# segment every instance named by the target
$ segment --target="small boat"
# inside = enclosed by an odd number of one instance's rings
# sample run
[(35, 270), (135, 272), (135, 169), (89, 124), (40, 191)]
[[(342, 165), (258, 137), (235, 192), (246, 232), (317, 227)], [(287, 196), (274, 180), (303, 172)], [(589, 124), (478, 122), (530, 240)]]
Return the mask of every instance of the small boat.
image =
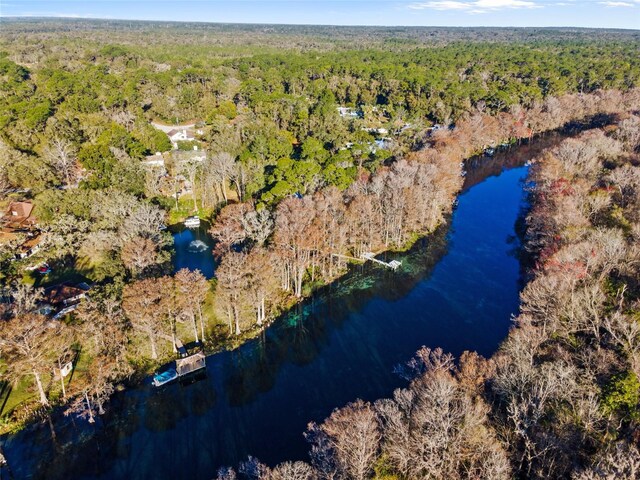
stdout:
[(495, 149), (493, 148), (489, 148), (484, 151), (485, 156), (490, 157), (492, 157), (495, 153)]
[(174, 369), (169, 369), (163, 372), (157, 372), (154, 374), (152, 382), (155, 387), (159, 387), (166, 384), (170, 383), (178, 378), (178, 372)]
[(184, 221), (184, 225), (189, 228), (195, 227), (199, 227), (200, 225), (200, 218), (197, 216), (190, 216)]

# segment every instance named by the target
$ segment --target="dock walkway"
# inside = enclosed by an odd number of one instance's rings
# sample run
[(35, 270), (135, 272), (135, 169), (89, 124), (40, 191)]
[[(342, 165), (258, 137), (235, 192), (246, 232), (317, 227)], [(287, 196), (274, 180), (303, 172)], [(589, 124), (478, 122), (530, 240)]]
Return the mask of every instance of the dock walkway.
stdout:
[(365, 252), (361, 254), (361, 258), (352, 257), (347, 255), (337, 254), (331, 254), (334, 256), (351, 260), (357, 261), (364, 262), (368, 260), (377, 263), (393, 270), (397, 270), (403, 263), (397, 260), (393, 260), (390, 262), (386, 262), (375, 258), (375, 254), (372, 252)]
[(366, 252), (362, 254), (362, 258), (372, 261), (391, 269), (395, 271), (403, 264), (397, 260), (393, 260), (390, 262), (386, 262), (375, 258), (375, 254), (371, 252)]

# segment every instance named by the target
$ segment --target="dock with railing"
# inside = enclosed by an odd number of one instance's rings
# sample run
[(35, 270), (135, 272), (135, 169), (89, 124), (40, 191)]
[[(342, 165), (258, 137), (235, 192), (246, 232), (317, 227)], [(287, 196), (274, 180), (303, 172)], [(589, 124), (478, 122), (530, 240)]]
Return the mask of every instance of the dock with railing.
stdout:
[(362, 262), (369, 261), (382, 265), (395, 271), (402, 265), (402, 262), (395, 260), (388, 262), (383, 261), (376, 258), (374, 252), (363, 252), (360, 258), (350, 256), (341, 254), (331, 254), (334, 256), (339, 258), (343, 258), (349, 260)]

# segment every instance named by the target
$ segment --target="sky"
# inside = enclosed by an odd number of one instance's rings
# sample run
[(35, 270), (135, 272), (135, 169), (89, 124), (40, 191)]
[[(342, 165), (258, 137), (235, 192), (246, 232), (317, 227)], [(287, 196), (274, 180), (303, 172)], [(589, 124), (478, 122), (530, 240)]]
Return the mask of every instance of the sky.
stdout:
[(376, 0), (86, 0), (0, 0), (0, 29), (1, 17), (18, 16), (97, 18), (143, 20), (220, 22), (231, 23), (325, 24), (336, 25), (470, 26), (563, 26), (640, 29), (640, 0)]

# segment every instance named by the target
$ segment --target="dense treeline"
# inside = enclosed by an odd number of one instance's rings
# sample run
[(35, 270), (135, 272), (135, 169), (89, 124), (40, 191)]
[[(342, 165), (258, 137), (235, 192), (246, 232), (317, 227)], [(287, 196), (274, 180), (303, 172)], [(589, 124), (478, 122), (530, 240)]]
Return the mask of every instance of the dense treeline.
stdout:
[[(238, 193), (245, 198), (267, 194), (266, 202), (296, 192), (282, 185), (282, 177), (300, 176), (292, 166), (303, 168), (306, 180), (295, 186), (303, 191), (314, 182), (328, 183), (344, 190), (355, 178), (358, 165), (372, 172), (389, 158), (419, 145), (420, 134), (433, 122), (448, 124), (475, 107), (495, 114), (515, 105), (531, 107), (545, 97), (608, 88), (626, 89), (636, 85), (640, 73), (635, 34), (603, 33), (603, 41), (587, 40), (586, 32), (574, 32), (572, 42), (559, 42), (552, 30), (523, 43), (451, 43), (439, 48), (426, 48), (418, 43), (399, 51), (385, 44), (375, 49), (322, 51), (312, 54), (287, 47), (285, 53), (253, 51), (251, 56), (235, 53), (222, 36), (220, 47), (212, 50), (232, 58), (209, 59), (196, 34), (180, 30), (180, 45), (163, 45), (162, 54), (143, 45), (167, 37), (161, 32), (121, 28), (113, 31), (93, 23), (90, 33), (80, 28), (62, 42), (43, 35), (57, 35), (55, 24), (41, 23), (42, 31), (17, 35), (12, 32), (23, 24), (18, 22), (2, 32), (0, 47), (6, 50), (0, 63), (3, 76), (0, 123), (8, 159), (2, 160), (3, 178), (10, 186), (38, 190), (68, 181), (59, 169), (61, 144), (68, 162), (75, 159), (94, 176), (87, 186), (113, 184), (113, 177), (142, 177), (133, 165), (145, 154), (170, 149), (165, 137), (148, 123), (155, 118), (170, 122), (204, 119), (210, 125), (205, 135), (212, 154), (230, 153), (237, 161)], [(369, 151), (375, 136), (361, 129), (385, 126), (389, 131), (411, 124), (391, 145), (377, 152)], [(350, 121), (340, 118), (335, 107), (339, 104), (363, 107), (363, 118)], [(109, 154), (106, 149), (118, 149), (120, 155)], [(340, 150), (352, 143), (356, 148)]]
[(542, 154), (532, 171), (531, 209), (526, 220), (525, 246), (536, 261), (530, 271), (531, 279), (522, 292), (521, 311), (507, 339), (491, 360), (466, 351), (458, 362), (440, 350), (421, 349), (405, 370), (414, 378), (408, 388), (396, 390), (391, 398), (369, 403), (358, 401), (336, 410), (320, 425), (310, 424), (306, 435), (311, 444), (311, 462), (286, 462), (271, 470), (252, 457), (240, 466), (238, 474), (230, 468), (220, 469), (218, 479), (298, 479), (539, 478), (570, 478), (583, 480), (602, 478), (636, 478), (640, 472), (640, 454), (637, 443), (640, 414), (640, 249), (640, 117), (632, 116), (613, 129), (588, 131)]
[(490, 378), (497, 422), (506, 430), (503, 434), (512, 448), (514, 463), (523, 474), (536, 478), (561, 477), (572, 474), (575, 478), (597, 478), (604, 474), (620, 478), (632, 478), (638, 474), (640, 457), (637, 448), (640, 389), (639, 374), (640, 252), (638, 248), (640, 220), (640, 167), (639, 161), (640, 119), (636, 116), (621, 122), (618, 129), (607, 135), (600, 131), (591, 131), (564, 143), (542, 158), (533, 172), (532, 210), (527, 219), (526, 244), (537, 260), (532, 280), (521, 294), (521, 312), (514, 329), (496, 357), (496, 373)]
[[(7, 37), (13, 40), (21, 36), (37, 34), (39, 39), (59, 41), (61, 35), (70, 38), (87, 37), (86, 32), (90, 30), (92, 38), (108, 44), (116, 33), (124, 44), (139, 44), (139, 34), (148, 35), (147, 45), (185, 45), (199, 47), (198, 53), (202, 53), (203, 47), (218, 46), (232, 46), (249, 55), (268, 49), (321, 50), (369, 48), (373, 45), (379, 48), (400, 50), (413, 48), (417, 45), (441, 46), (453, 42), (490, 42), (494, 43), (547, 41), (554, 42), (578, 42), (587, 39), (598, 41), (625, 41), (639, 38), (638, 31), (592, 28), (557, 28), (439, 27), (389, 27), (355, 26), (240, 24), (136, 21), (125, 20), (55, 19), (33, 19), (4, 17), (3, 22)], [(227, 51), (207, 48), (212, 59), (227, 56)]]

